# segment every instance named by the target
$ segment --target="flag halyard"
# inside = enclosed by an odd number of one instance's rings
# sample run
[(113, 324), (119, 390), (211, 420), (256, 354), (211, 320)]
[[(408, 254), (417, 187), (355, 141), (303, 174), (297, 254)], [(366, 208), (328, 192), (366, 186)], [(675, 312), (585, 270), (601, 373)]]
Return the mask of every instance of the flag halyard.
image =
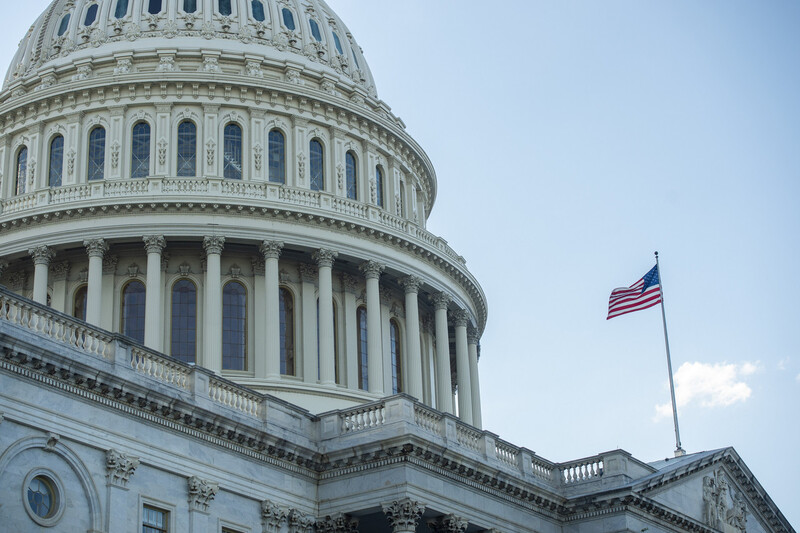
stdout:
[(659, 278), (658, 267), (654, 266), (651, 270), (635, 283), (629, 287), (616, 288), (612, 292), (609, 301), (609, 307), (607, 320), (621, 315), (649, 308), (654, 306), (662, 302), (662, 297)]

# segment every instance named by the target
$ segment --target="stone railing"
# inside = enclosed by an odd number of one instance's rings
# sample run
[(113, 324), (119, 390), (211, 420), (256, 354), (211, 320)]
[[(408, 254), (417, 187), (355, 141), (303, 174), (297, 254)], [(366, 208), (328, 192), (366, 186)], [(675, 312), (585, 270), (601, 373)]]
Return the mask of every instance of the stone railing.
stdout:
[(222, 380), (212, 376), (209, 381), (209, 395), (211, 400), (255, 417), (259, 417), (260, 407), (263, 396), (254, 392), (227, 381)]
[(459, 423), (456, 427), (457, 442), (467, 448), (476, 451), (481, 451), (481, 445), (480, 445), (482, 434), (480, 431), (468, 425)]
[(353, 432), (381, 426), (385, 423), (385, 406), (383, 402), (379, 402), (360, 406), (357, 408), (340, 412), (339, 415), (341, 419), (341, 428), (343, 433)]
[(602, 456), (595, 456), (568, 463), (563, 463), (559, 465), (559, 469), (561, 481), (565, 484), (573, 484), (595, 480), (604, 475), (604, 461)]
[(497, 439), (495, 443), (495, 454), (497, 459), (511, 466), (517, 466), (518, 462), (518, 454), (519, 450), (517, 447), (503, 441)]
[(426, 407), (419, 403), (414, 404), (414, 415), (416, 425), (434, 434), (440, 436), (444, 434), (442, 424), (443, 416), (441, 412)]
[(189, 374), (191, 367), (173, 359), (163, 356), (157, 352), (135, 346), (130, 349), (131, 368), (136, 372), (181, 389), (189, 389)]
[(532, 475), (544, 481), (552, 483), (554, 481), (553, 476), (553, 472), (557, 470), (556, 465), (544, 459), (534, 456), (531, 460)]

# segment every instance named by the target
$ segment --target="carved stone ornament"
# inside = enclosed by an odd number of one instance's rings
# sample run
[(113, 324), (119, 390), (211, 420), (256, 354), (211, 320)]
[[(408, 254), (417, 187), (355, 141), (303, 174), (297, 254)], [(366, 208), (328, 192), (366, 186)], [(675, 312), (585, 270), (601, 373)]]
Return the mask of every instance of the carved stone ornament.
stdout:
[(427, 522), (429, 529), (434, 533), (463, 533), (466, 529), (468, 525), (468, 521), (460, 517), (450, 514)]
[(265, 259), (273, 258), (275, 259), (279, 258), (282, 250), (284, 246), (284, 243), (280, 241), (272, 241), (264, 240), (260, 246), (260, 250), (263, 255)]
[(257, 78), (263, 78), (264, 76), (260, 61), (250, 60), (246, 64), (246, 73), (248, 77)]
[(117, 63), (114, 69), (114, 75), (122, 75), (131, 73), (133, 66), (131, 58), (118, 58)]
[(186, 262), (185, 262), (178, 266), (178, 273), (182, 276), (188, 276), (191, 272), (191, 266)]
[(80, 81), (88, 79), (92, 74), (92, 70), (91, 66), (87, 65), (82, 65), (77, 68), (77, 73), (71, 77), (72, 81)]
[(207, 166), (214, 166), (216, 142), (212, 139), (209, 139), (206, 144), (206, 148)]
[(88, 257), (100, 257), (102, 258), (109, 248), (108, 244), (102, 239), (89, 239), (85, 240), (83, 244), (87, 251)]
[(109, 449), (106, 453), (106, 458), (107, 478), (109, 483), (121, 486), (126, 486), (130, 478), (134, 473), (140, 462), (138, 458), (134, 457), (130, 457), (125, 454), (113, 449)]
[(75, 149), (71, 149), (67, 154), (67, 175), (72, 176), (74, 172), (76, 153)]
[(224, 246), (225, 240), (225, 236), (205, 236), (203, 242), (203, 247), (207, 255), (214, 254), (221, 254)]
[(311, 283), (315, 283), (318, 278), (318, 271), (316, 266), (309, 264), (303, 263), (298, 264), (298, 271), (302, 282)]
[(300, 77), (300, 70), (290, 68), (286, 70), (285, 77), (286, 75), (286, 81), (293, 84), (302, 85), (303, 83)]
[(148, 235), (143, 237), (143, 241), (145, 244), (145, 248), (148, 254), (152, 253), (156, 253), (160, 254), (166, 246), (166, 241), (163, 235)]
[(292, 281), (292, 279), (291, 275), (288, 271), (284, 269), (280, 269), (279, 272), (279, 279), (281, 283), (288, 283)]
[(265, 258), (257, 256), (251, 256), (251, 267), (253, 271), (254, 275), (261, 276), (265, 276)]
[(442, 292), (430, 296), (430, 298), (436, 310), (444, 309), (446, 310), (449, 304), (452, 300), (452, 298), (449, 294)]
[(118, 168), (119, 164), (121, 146), (118, 141), (114, 141), (111, 146), (111, 165), (113, 169)]
[(288, 509), (280, 507), (269, 500), (262, 500), (261, 505), (262, 521), (265, 533), (278, 533), (282, 524), (286, 521), (289, 512)]
[(453, 319), (455, 327), (467, 327), (469, 320), (469, 313), (462, 309), (457, 309), (453, 314)]
[(292, 509), (289, 514), (288, 520), (289, 530), (290, 533), (311, 533), (316, 523), (316, 519), (310, 515), (306, 515), (297, 510)]
[(196, 476), (192, 476), (188, 478), (188, 501), (191, 509), (200, 511), (207, 512), (210, 505), (219, 489), (218, 484), (205, 480), (200, 479)]
[(408, 276), (399, 280), (400, 285), (404, 288), (406, 294), (418, 294), (420, 288), (422, 284), (422, 280), (415, 276)]
[(320, 249), (312, 253), (312, 257), (316, 262), (319, 267), (332, 267), (337, 256), (338, 256), (338, 252), (326, 249)]
[(48, 439), (45, 445), (45, 451), (54, 451), (60, 440), (61, 436), (58, 434), (49, 431), (48, 435)]
[(52, 260), (55, 256), (55, 252), (47, 246), (38, 246), (28, 250), (29, 255), (31, 256), (35, 265), (49, 265)]
[(135, 263), (131, 263), (127, 268), (128, 276), (131, 278), (138, 276), (139, 272), (139, 266)]
[(176, 72), (181, 70), (176, 64), (173, 56), (169, 55), (170, 56), (161, 56), (159, 64), (156, 69), (157, 72)]
[(480, 341), (480, 337), (478, 331), (474, 327), (468, 326), (468, 330), (467, 334), (468, 344), (478, 345)]
[(359, 280), (355, 277), (351, 275), (346, 273), (341, 273), (341, 282), (344, 290), (351, 293), (355, 293), (358, 287)]
[(219, 66), (217, 57), (211, 56), (205, 56), (203, 59), (203, 63), (200, 68), (200, 71), (206, 73), (220, 73), (221, 71)]
[(703, 481), (703, 504), (704, 510), (703, 521), (710, 527), (730, 533), (736, 532), (745, 533), (746, 529), (746, 505), (740, 493), (729, 498), (729, 488), (724, 471), (720, 468), (711, 476), (704, 476)]
[(113, 254), (104, 256), (103, 261), (103, 265), (102, 269), (104, 274), (115, 274), (119, 258), (117, 255)]
[(23, 271), (16, 271), (9, 274), (8, 279), (8, 287), (13, 291), (17, 292), (22, 291), (24, 287), (27, 280), (27, 272)]
[(237, 264), (233, 264), (230, 268), (228, 273), (230, 277), (234, 279), (238, 279), (241, 275), (241, 269)]
[(415, 532), (419, 520), (425, 510), (425, 506), (416, 501), (405, 499), (383, 504), (382, 509), (388, 520), (394, 532)]
[(373, 260), (368, 260), (370, 261), (363, 262), (359, 267), (364, 274), (367, 279), (378, 279), (386, 266)]
[(66, 280), (69, 275), (71, 268), (69, 261), (62, 261), (50, 265), (50, 277), (55, 281), (62, 281)]
[(254, 167), (257, 172), (260, 172), (262, 168), (263, 158), (263, 149), (260, 144), (256, 144), (253, 148)]
[(0, 277), (2, 277), (2, 276), (8, 267), (9, 265), (10, 264), (6, 261), (0, 261)]
[(167, 155), (168, 143), (166, 139), (162, 137), (158, 143), (158, 161), (160, 166), (164, 166), (166, 163)]
[(345, 169), (342, 163), (338, 163), (337, 167), (337, 179), (338, 189), (340, 190), (344, 190), (344, 183)]
[(305, 179), (305, 160), (306, 156), (303, 152), (299, 152), (297, 156), (298, 164), (298, 176), (300, 183), (303, 183)]
[(78, 273), (78, 278), (80, 282), (85, 283), (88, 281), (88, 269), (89, 268), (85, 267)]
[(358, 533), (358, 519), (339, 513), (335, 515), (326, 516), (318, 520), (316, 526), (316, 533)]

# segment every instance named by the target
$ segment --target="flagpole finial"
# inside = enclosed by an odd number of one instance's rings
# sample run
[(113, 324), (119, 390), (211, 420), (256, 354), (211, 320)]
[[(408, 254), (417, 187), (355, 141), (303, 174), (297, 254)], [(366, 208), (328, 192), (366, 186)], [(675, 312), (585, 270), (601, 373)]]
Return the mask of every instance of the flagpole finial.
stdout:
[(654, 254), (657, 259), (659, 254), (658, 251), (655, 251)]

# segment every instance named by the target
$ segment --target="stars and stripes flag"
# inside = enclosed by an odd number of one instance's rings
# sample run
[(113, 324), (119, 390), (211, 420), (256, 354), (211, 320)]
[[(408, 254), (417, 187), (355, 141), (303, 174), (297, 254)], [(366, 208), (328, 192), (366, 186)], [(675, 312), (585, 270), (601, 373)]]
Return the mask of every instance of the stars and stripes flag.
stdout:
[(658, 270), (658, 266), (656, 265), (638, 281), (629, 287), (625, 288), (617, 288), (613, 290), (610, 296), (607, 320), (624, 314), (649, 308), (662, 302), (662, 296)]

